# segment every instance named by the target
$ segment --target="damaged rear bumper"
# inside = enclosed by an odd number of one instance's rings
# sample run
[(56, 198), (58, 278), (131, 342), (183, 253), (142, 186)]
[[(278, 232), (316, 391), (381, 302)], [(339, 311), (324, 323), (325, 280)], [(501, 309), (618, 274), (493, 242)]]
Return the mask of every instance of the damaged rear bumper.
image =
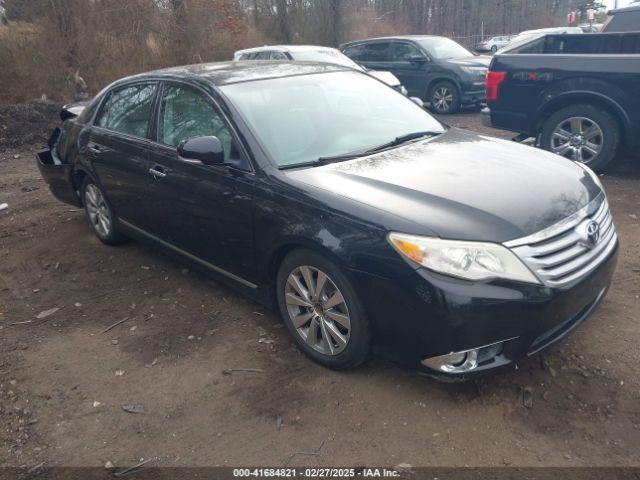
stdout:
[(70, 164), (63, 164), (55, 160), (51, 150), (45, 150), (37, 154), (37, 162), (41, 174), (53, 195), (58, 199), (64, 202), (80, 207), (81, 203), (72, 180), (73, 166)]

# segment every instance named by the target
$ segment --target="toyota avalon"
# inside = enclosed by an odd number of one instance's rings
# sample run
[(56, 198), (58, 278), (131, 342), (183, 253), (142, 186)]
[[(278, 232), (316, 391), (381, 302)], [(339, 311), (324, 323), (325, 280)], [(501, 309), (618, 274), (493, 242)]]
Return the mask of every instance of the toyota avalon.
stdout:
[(356, 367), (375, 353), (438, 378), (457, 380), (502, 367), (511, 366), (557, 342), (588, 318), (604, 297), (615, 269), (618, 241), (602, 184), (589, 168), (546, 152), (443, 125), (413, 101), (363, 73), (336, 65), (298, 62), (234, 62), (171, 68), (126, 78), (106, 87), (91, 103), (62, 110), (63, 124), (50, 139), (50, 150), (39, 153), (39, 168), (55, 197), (84, 208), (89, 226), (104, 244), (115, 245), (129, 236), (167, 251), (268, 306), (277, 308), (296, 343), (312, 359), (335, 370)]

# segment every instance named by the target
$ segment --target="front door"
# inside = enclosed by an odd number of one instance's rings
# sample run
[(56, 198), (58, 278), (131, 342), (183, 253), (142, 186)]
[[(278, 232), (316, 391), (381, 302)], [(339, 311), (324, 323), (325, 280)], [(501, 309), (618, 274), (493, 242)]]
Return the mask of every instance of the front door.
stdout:
[(430, 61), (425, 54), (414, 45), (409, 42), (398, 42), (393, 42), (392, 53), (392, 64), (390, 69), (394, 74), (406, 88), (410, 96), (416, 96), (424, 99), (428, 82), (428, 73)]
[[(192, 87), (176, 83), (167, 83), (163, 86), (158, 112), (157, 142), (150, 156), (151, 169), (160, 172), (151, 177), (149, 191), (154, 213), (149, 232), (175, 247), (208, 263), (244, 279), (255, 278), (255, 267), (253, 245), (253, 202), (252, 195), (255, 176), (230, 126), (208, 94)], [(182, 159), (178, 156), (176, 148), (182, 141), (203, 136), (216, 136), (221, 140), (225, 151), (225, 164), (210, 166)]]

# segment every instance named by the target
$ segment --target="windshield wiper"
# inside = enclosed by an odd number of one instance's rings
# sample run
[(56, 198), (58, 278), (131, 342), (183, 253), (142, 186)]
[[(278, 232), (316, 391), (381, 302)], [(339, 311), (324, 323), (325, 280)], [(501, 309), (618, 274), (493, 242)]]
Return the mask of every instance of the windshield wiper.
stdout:
[(376, 147), (370, 149), (365, 152), (365, 154), (368, 154), (377, 152), (401, 145), (405, 143), (425, 137), (429, 137), (439, 135), (443, 132), (424, 131), (422, 132), (417, 132), (411, 133), (397, 137), (393, 140), (389, 142)]
[(438, 135), (443, 132), (424, 131), (422, 132), (415, 132), (397, 137), (393, 140), (382, 145), (362, 151), (353, 152), (345, 154), (333, 156), (321, 157), (316, 160), (312, 161), (288, 165), (283, 165), (279, 167), (280, 170), (314, 166), (318, 166), (355, 159), (361, 157), (397, 146), (401, 145), (410, 141), (425, 137)]

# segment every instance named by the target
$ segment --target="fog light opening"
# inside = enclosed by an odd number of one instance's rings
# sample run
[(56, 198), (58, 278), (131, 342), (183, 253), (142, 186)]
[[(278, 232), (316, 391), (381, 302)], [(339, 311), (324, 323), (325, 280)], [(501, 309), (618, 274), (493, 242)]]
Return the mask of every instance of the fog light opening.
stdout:
[(480, 362), (484, 363), (491, 360), (497, 356), (502, 352), (504, 341), (497, 343), (464, 351), (456, 352), (436, 357), (424, 359), (421, 363), (425, 366), (443, 373), (459, 374), (473, 371), (479, 366)]

